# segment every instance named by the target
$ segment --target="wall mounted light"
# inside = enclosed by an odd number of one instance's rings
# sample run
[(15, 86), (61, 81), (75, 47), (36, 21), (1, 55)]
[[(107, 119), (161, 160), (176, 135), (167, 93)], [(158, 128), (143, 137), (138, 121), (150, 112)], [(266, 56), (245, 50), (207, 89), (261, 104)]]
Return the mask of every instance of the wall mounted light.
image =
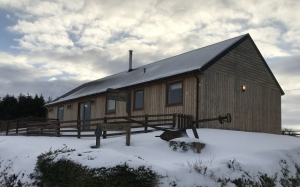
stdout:
[(73, 106), (69, 104), (68, 106), (67, 104), (67, 109), (69, 109)]
[(242, 85), (242, 91), (246, 91), (246, 85)]
[(95, 100), (93, 100), (92, 99), (91, 104), (95, 103)]
[(53, 111), (52, 107), (50, 110), (49, 108), (49, 112), (52, 112)]

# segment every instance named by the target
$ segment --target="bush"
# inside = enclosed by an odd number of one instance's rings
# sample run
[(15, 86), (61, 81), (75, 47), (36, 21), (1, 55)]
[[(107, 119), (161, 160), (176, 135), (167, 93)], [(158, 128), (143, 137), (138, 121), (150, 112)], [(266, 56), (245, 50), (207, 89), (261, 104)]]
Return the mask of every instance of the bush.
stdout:
[(149, 167), (141, 166), (136, 169), (130, 168), (126, 162), (124, 164), (109, 168), (101, 167), (103, 168), (89, 168), (87, 167), (64, 158), (54, 161), (57, 155), (61, 153), (71, 152), (75, 150), (65, 148), (52, 152), (51, 150), (38, 156), (38, 158), (35, 170), (37, 172), (32, 176), (38, 180), (37, 185), (43, 187), (51, 187), (55, 186), (62, 187), (92, 187), (96, 186), (103, 187), (110, 187), (114, 186), (123, 187), (141, 187), (145, 186), (146, 187), (157, 186), (160, 176), (154, 171)]

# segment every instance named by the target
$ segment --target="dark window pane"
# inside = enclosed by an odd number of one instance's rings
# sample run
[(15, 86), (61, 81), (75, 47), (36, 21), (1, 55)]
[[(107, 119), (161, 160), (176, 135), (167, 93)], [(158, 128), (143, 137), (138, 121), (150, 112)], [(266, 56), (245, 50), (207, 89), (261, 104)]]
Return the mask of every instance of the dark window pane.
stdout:
[[(84, 113), (84, 118), (85, 120), (90, 119), (91, 109), (91, 102), (85, 102), (84, 107), (85, 108)], [(91, 122), (87, 121), (85, 122), (84, 123), (84, 124), (88, 124)]]
[(80, 106), (80, 120), (83, 120), (84, 118), (84, 103), (81, 103)]
[(58, 119), (59, 121), (63, 121), (64, 113), (64, 108), (63, 107), (59, 107), (58, 110)]
[[(90, 101), (88, 102), (80, 103), (79, 114), (80, 120), (89, 120), (91, 115), (91, 103)], [(80, 123), (82, 124), (80, 125), (86, 125), (90, 124), (90, 121), (85, 121)], [(84, 130), (89, 130), (89, 126), (85, 126), (81, 128)]]
[(107, 106), (106, 104), (107, 107), (107, 111), (106, 109), (107, 113), (110, 113), (115, 112), (115, 100), (107, 100)]
[(139, 91), (135, 92), (135, 103), (134, 107), (135, 109), (139, 109), (143, 108), (143, 91)]
[(172, 84), (168, 86), (168, 104), (171, 104), (182, 103), (182, 83), (175, 83), (177, 84)]

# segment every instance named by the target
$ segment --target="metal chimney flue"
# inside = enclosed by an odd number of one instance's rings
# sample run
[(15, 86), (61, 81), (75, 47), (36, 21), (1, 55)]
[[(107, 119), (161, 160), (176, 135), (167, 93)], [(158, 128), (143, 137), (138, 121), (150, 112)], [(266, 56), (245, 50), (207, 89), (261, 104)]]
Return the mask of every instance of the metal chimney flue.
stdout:
[(130, 50), (129, 51), (129, 68), (128, 72), (132, 71), (132, 52), (134, 51)]

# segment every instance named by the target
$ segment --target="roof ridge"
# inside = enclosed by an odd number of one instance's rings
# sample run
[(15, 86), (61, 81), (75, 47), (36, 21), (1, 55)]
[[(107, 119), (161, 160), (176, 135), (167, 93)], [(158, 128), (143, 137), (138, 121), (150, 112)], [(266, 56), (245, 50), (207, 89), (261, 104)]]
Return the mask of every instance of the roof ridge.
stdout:
[[(238, 36), (228, 39), (215, 43), (205, 46), (195, 49), (191, 50), (192, 51), (187, 51), (183, 53), (179, 54), (163, 59), (162, 59), (158, 61), (146, 64), (135, 68), (135, 69), (145, 66), (159, 62), (166, 60), (170, 58), (176, 57), (181, 55), (193, 52), (198, 50), (203, 49), (207, 47), (211, 47), (210, 46), (225, 42), (229, 40), (231, 40), (235, 38), (241, 37), (242, 38), (247, 35), (249, 35), (247, 34), (249, 33)], [(228, 47), (230, 47), (229, 45)]]
[[(220, 43), (226, 42), (226, 41), (234, 39), (240, 37), (242, 38), (243, 37), (246, 35), (249, 35), (247, 34), (249, 33), (245, 34), (231, 38), (215, 43), (205, 46), (195, 49), (191, 50), (192, 51), (187, 51), (183, 53), (178, 54), (170, 57), (153, 62), (146, 64), (142, 65), (132, 69), (133, 72), (134, 70), (135, 69), (142, 68), (142, 67), (150, 65), (156, 63), (172, 58), (185, 54), (193, 52), (198, 50), (203, 49), (207, 47), (209, 47), (213, 45), (216, 45)], [(126, 73), (128, 71), (122, 71), (120, 72), (106, 76), (92, 81), (87, 82), (87, 83), (91, 82), (95, 82), (99, 80), (100, 80), (104, 79), (103, 80), (112, 76), (115, 76), (122, 73)], [(225, 50), (228, 48), (224, 49)], [(230, 47), (229, 45), (228, 47)], [(221, 52), (223, 52), (222, 50)]]

